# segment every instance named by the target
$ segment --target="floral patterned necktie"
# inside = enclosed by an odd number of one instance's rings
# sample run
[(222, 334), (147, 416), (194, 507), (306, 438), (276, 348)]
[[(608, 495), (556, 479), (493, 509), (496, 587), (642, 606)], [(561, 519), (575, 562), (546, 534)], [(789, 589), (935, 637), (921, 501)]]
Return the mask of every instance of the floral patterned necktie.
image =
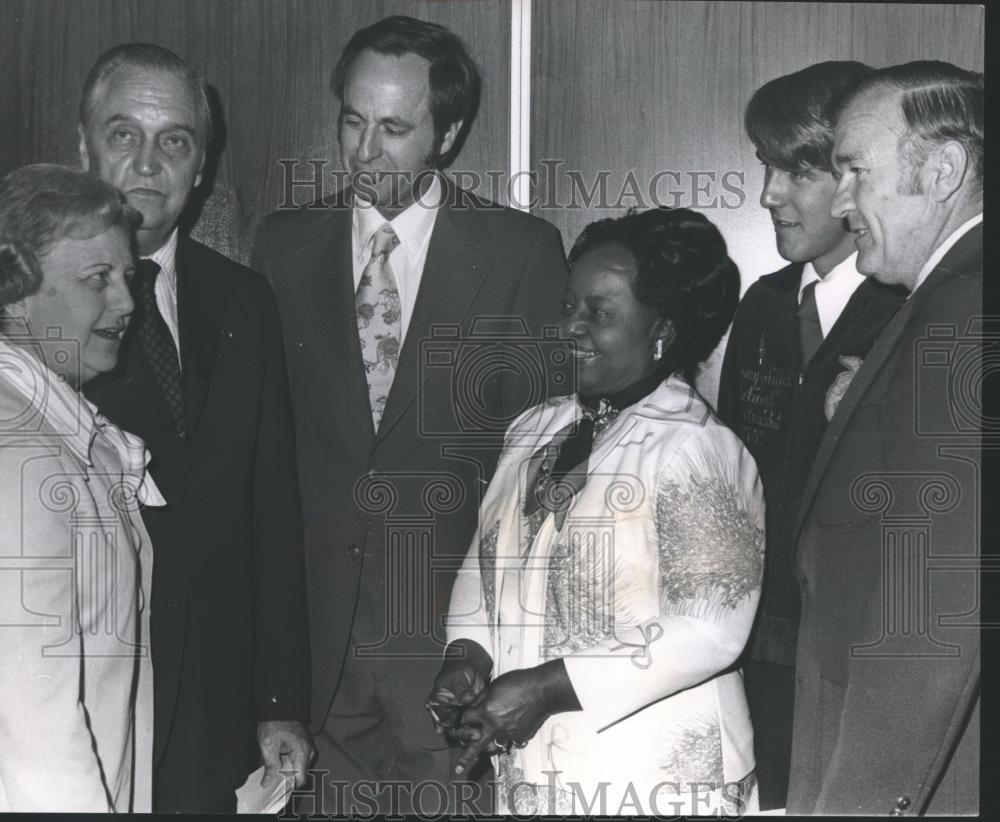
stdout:
[(390, 389), (397, 369), (401, 331), (400, 301), (396, 281), (389, 263), (389, 256), (400, 240), (387, 222), (374, 233), (371, 257), (362, 274), (355, 298), (355, 304), (362, 357), (366, 373), (374, 425), (376, 432), (385, 410)]

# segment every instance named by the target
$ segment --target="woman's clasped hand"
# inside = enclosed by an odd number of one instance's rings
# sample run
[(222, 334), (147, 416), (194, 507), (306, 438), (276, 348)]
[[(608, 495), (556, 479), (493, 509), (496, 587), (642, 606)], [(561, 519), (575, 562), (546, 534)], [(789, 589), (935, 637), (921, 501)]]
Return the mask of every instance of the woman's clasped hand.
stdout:
[[(579, 710), (579, 704), (570, 684), (562, 660), (553, 660), (531, 669), (518, 669), (500, 675), (487, 686), (485, 682), (491, 664), (484, 649), (469, 641), (460, 641), (466, 649), (476, 646), (469, 653), (479, 664), (469, 661), (453, 665), (446, 664), (435, 681), (431, 699), (428, 704), (438, 732), (465, 749), (455, 768), (456, 775), (468, 770), (482, 753), (492, 755), (525, 747), (545, 720), (553, 714), (570, 710)], [(439, 706), (443, 702), (453, 708), (453, 714), (444, 713)]]

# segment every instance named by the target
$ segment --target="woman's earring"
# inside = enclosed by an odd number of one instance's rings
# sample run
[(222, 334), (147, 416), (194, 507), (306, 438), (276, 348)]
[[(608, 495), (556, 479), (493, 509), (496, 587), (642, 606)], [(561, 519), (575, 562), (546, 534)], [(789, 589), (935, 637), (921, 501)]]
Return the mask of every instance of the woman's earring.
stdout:
[(663, 354), (663, 338), (657, 338), (655, 342), (654, 351), (653, 357), (654, 361), (661, 361)]

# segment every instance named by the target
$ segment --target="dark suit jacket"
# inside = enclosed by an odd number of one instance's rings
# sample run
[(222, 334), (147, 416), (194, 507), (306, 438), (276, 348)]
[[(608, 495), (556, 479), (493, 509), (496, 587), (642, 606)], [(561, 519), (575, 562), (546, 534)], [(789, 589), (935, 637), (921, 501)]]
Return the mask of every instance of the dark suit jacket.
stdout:
[(750, 641), (751, 657), (774, 664), (793, 666), (799, 610), (799, 586), (792, 572), (792, 529), (798, 509), (799, 496), (827, 424), (825, 401), (833, 383), (850, 372), (840, 357), (865, 358), (879, 333), (906, 297), (905, 288), (885, 286), (870, 277), (858, 286), (803, 372), (799, 351), (798, 293), (803, 265), (794, 263), (753, 283), (741, 301), (728, 340), (720, 381), (718, 408), (719, 418), (741, 437), (754, 457), (760, 472), (767, 504), (767, 537), (766, 570), (759, 617)]
[(334, 697), (353, 629), (356, 653), (381, 655), (394, 666), (390, 684), (397, 687), (399, 712), (417, 738), (440, 747), (422, 705), (437, 670), (445, 640), (442, 623), (455, 573), (470, 545), (482, 491), (493, 472), (505, 426), (520, 411), (541, 399), (560, 355), (555, 339), (538, 337), (543, 324), (558, 322), (558, 298), (565, 284), (566, 268), (558, 231), (545, 221), (473, 198), (447, 184), (444, 204), (437, 214), (419, 290), (381, 427), (375, 435), (359, 346), (351, 258), (351, 209), (342, 207), (306, 208), (269, 215), (258, 234), (253, 263), (274, 285), (285, 335), (295, 417), (305, 521), (313, 674), (312, 722), (321, 728)]
[(982, 225), (965, 234), (886, 326), (843, 399), (826, 432), (802, 495), (795, 562), (803, 598), (797, 657), (794, 733), (788, 811), (797, 814), (975, 813), (978, 803), (979, 700), (978, 557), (979, 544), (980, 450), (982, 324), (973, 320), (982, 314)]
[(293, 428), (279, 321), (269, 286), (259, 275), (188, 238), (180, 238), (177, 250), (179, 332), (187, 428), (184, 440), (177, 435), (158, 386), (135, 335), (125, 335), (118, 370), (87, 385), (87, 395), (118, 425), (143, 437), (152, 454), (151, 471), (169, 506), (142, 511), (154, 546), (152, 641), (155, 683), (156, 762), (163, 754), (165, 737), (177, 706), (179, 676), (190, 626), (196, 631), (209, 727), (208, 736), (223, 784), (242, 781), (248, 772), (256, 721), (275, 719), (308, 720), (308, 648), (304, 594), (302, 535)]

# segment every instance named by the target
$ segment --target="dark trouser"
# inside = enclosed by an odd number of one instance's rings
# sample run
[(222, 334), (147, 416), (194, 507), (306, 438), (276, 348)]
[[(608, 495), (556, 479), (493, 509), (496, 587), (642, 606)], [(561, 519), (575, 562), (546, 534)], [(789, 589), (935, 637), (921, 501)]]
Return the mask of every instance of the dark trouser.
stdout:
[(785, 807), (789, 779), (795, 686), (794, 668), (751, 660), (744, 665), (744, 682), (754, 730), (754, 744), (761, 811)]
[(441, 736), (434, 734), (432, 722), (422, 706), (439, 665), (437, 660), (356, 659), (351, 652), (327, 721), (314, 739), (318, 754), (313, 770), (313, 781), (295, 795), (292, 808), (300, 817), (315, 814), (391, 815), (416, 813), (431, 816), (443, 814), (487, 812), (492, 810), (490, 799), (481, 785), (455, 780), (452, 772), (457, 755)]
[(180, 679), (177, 704), (164, 753), (154, 769), (153, 811), (157, 813), (236, 813), (235, 786), (224, 784), (218, 774), (210, 737), (198, 652), (197, 633), (191, 620), (187, 621), (185, 650)]

